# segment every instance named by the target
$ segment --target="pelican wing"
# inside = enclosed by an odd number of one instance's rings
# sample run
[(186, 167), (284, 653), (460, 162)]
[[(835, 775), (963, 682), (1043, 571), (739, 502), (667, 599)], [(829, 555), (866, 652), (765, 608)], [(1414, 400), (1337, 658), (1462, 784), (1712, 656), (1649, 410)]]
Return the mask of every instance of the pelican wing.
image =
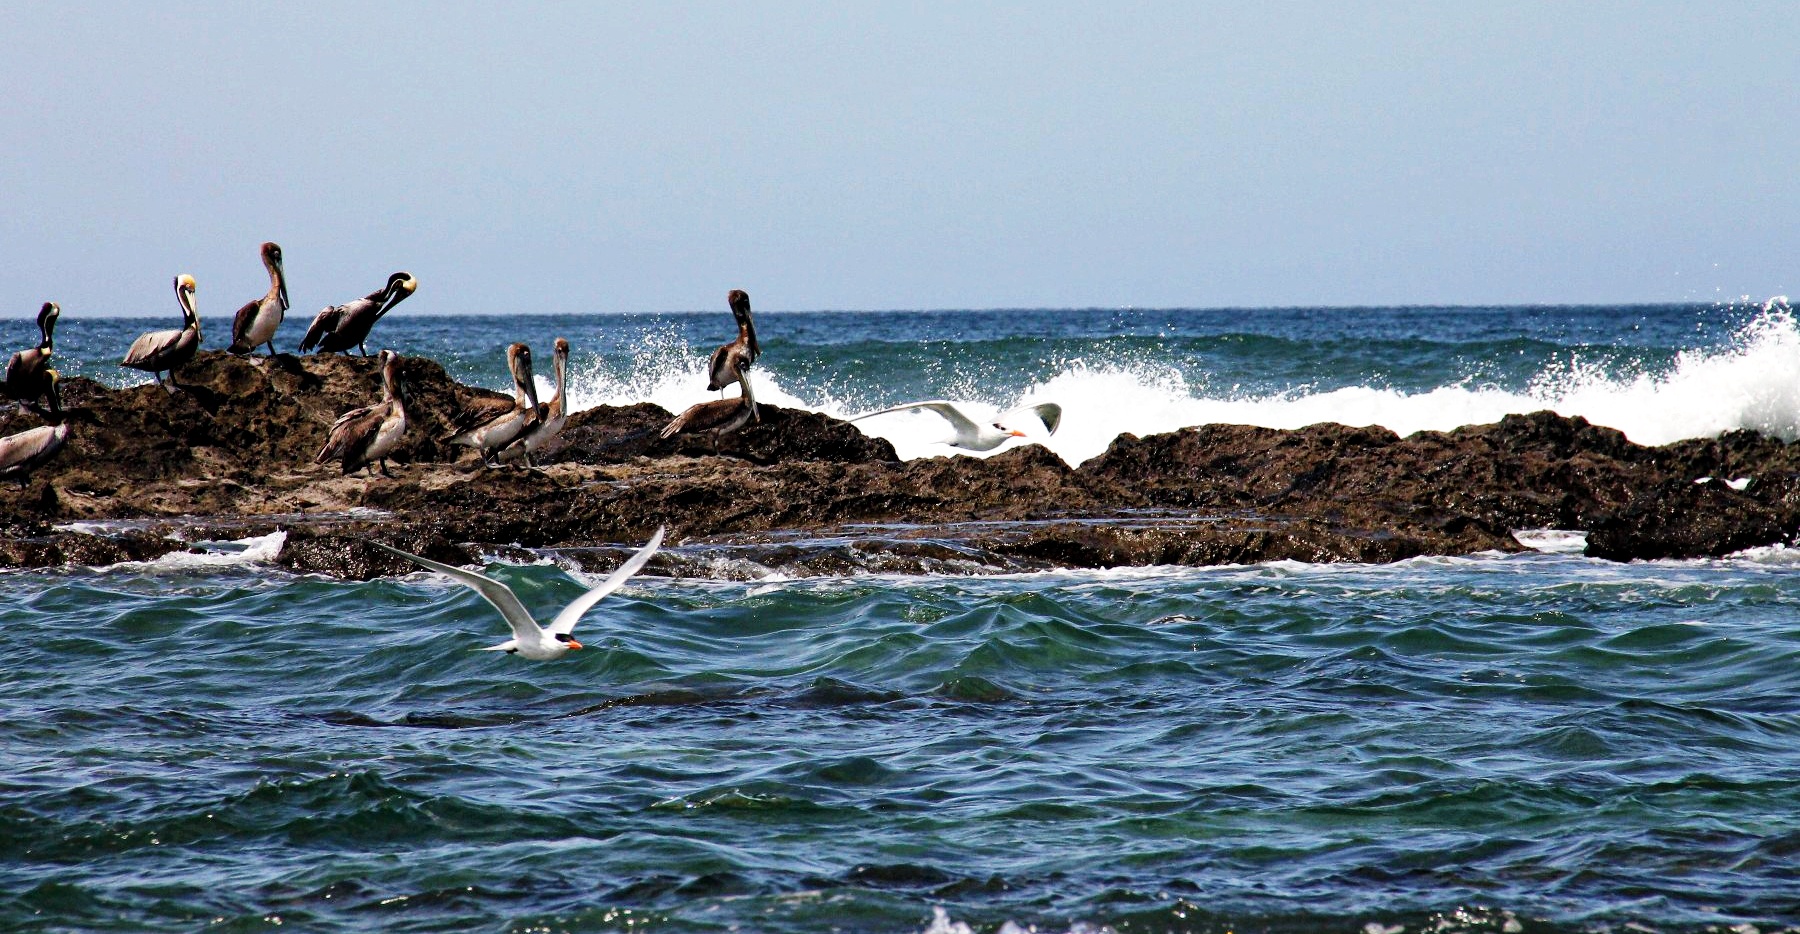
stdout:
[(249, 332), (261, 303), (261, 298), (245, 304), (234, 314), (232, 330), (232, 339), (231, 349), (244, 348), (248, 350), (251, 346), (247, 343)]
[(315, 463), (322, 464), (334, 460), (345, 460), (347, 454), (358, 453), (357, 448), (366, 448), (368, 443), (372, 441), (386, 415), (386, 406), (383, 402), (353, 409), (340, 416), (334, 423), (325, 446), (315, 459)]
[(709, 376), (708, 391), (716, 391), (740, 380), (744, 371), (751, 365), (752, 355), (736, 341), (719, 346), (713, 353), (709, 362)]
[(950, 423), (957, 434), (973, 437), (979, 433), (979, 427), (950, 402), (941, 400), (932, 400), (906, 404), (872, 412), (850, 419), (852, 422), (879, 415), (902, 411), (916, 411), (922, 409), (928, 409), (940, 415)]
[(660, 433), (661, 438), (668, 439), (684, 432), (698, 433), (708, 431), (715, 431), (728, 434), (742, 428), (755, 414), (754, 399), (737, 398), (696, 403), (671, 420)]
[(10, 356), (6, 369), (4, 380), (8, 389), (23, 389), (25, 383), (31, 379), (33, 366), (35, 359), (30, 351), (17, 351)]
[(479, 573), (437, 562), (393, 548), (382, 543), (370, 541), (375, 547), (447, 576), (477, 592), (498, 610), (510, 625), (516, 639), (524, 641), (538, 641), (544, 632), (510, 587), (499, 581)]
[(160, 365), (154, 367), (146, 365), (159, 360), (171, 351), (180, 340), (185, 329), (172, 329), (149, 332), (141, 335), (134, 341), (120, 365), (128, 367), (144, 369), (161, 369)]
[(692, 421), (703, 413), (709, 403), (698, 403), (690, 407), (671, 420), (660, 433), (660, 438), (667, 439), (675, 436), (685, 429)]
[(483, 396), (473, 399), (453, 417), (451, 424), (453, 435), (461, 435), (514, 412), (516, 407), (515, 401)]
[(1056, 403), (1044, 403), (1028, 406), (1021, 406), (1009, 411), (997, 419), (997, 423), (1010, 425), (1012, 416), (1022, 413), (1030, 413), (1044, 424), (1050, 434), (1054, 434), (1059, 427), (1062, 414), (1062, 407)]
[(601, 584), (572, 602), (555, 617), (547, 629), (553, 636), (570, 634), (577, 622), (591, 607), (616, 590), (643, 567), (657, 551), (667, 527), (661, 526), (645, 546), (628, 559)]
[(54, 426), (41, 426), (0, 439), (0, 476), (27, 472), (54, 455), (66, 442), (69, 431), (69, 425), (65, 422)]
[(344, 306), (327, 306), (316, 315), (305, 334), (300, 345), (300, 352), (305, 353), (318, 346), (325, 337), (337, 329), (343, 316)]

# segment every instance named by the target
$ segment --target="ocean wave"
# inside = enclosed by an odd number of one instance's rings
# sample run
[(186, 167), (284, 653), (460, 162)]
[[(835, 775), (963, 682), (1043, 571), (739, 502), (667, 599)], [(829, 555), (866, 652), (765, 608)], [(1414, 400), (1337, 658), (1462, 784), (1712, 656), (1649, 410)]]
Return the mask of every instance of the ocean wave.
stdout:
[[(1247, 391), (1194, 376), (1191, 361), (1068, 358), (1040, 380), (1012, 391), (986, 386), (956, 367), (947, 368), (935, 390), (981, 420), (1018, 406), (1057, 401), (1064, 408), (1063, 424), (1053, 437), (1024, 425), (1029, 441), (1042, 444), (1073, 465), (1100, 455), (1122, 434), (1147, 435), (1218, 422), (1289, 430), (1323, 422), (1384, 427), (1402, 434), (1496, 422), (1505, 416), (1547, 409), (1618, 429), (1638, 443), (1655, 445), (1749, 428), (1790, 441), (1800, 436), (1800, 326), (1784, 297), (1770, 300), (1721, 347), (1680, 351), (1667, 366), (1580, 351), (1547, 364), (1522, 388), (1463, 380), (1422, 390), (1397, 389), (1380, 376), (1355, 385), (1270, 392)], [(649, 401), (675, 412), (718, 395), (704, 391), (706, 359), (669, 332), (655, 332), (640, 343), (623, 372), (587, 367), (570, 392), (572, 410)], [(846, 418), (908, 400), (882, 398), (880, 391), (793, 377), (777, 361), (765, 360), (755, 373), (758, 401)], [(864, 432), (890, 441), (902, 459), (960, 453), (938, 442), (949, 433), (941, 417), (929, 412), (901, 412), (857, 423)], [(980, 373), (982, 361), (968, 360), (963, 370)], [(1011, 447), (972, 455), (990, 457)]]

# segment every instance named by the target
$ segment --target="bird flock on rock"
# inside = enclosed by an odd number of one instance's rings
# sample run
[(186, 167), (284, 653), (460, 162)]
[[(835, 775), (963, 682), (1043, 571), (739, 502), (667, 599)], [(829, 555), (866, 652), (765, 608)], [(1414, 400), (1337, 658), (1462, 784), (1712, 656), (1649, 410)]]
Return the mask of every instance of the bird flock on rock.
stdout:
[[(539, 402), (529, 346), (515, 342), (505, 350), (514, 398), (477, 397), (453, 415), (445, 443), (472, 448), (487, 467), (518, 463), (529, 468), (566, 424), (569, 342), (559, 336), (554, 345), (555, 394), (547, 404)], [(45, 301), (37, 317), (39, 344), (10, 355), (0, 391), (22, 409), (34, 411), (50, 424), (0, 438), (0, 476), (22, 480), (56, 454), (69, 439), (70, 430), (63, 413), (58, 371), (51, 365), (60, 305)], [(721, 438), (762, 420), (748, 372), (761, 355), (749, 294), (736, 288), (726, 298), (738, 329), (736, 338), (715, 348), (707, 364), (707, 391), (719, 391), (722, 398), (693, 405), (669, 421), (659, 434), (665, 439), (685, 434), (708, 437), (716, 454)], [(314, 462), (339, 464), (345, 475), (372, 467), (392, 478), (387, 462), (408, 429), (408, 393), (399, 354), (385, 350), (380, 353), (381, 400), (339, 415)], [(367, 341), (376, 323), (417, 291), (418, 282), (402, 270), (364, 297), (320, 310), (300, 341), (300, 352), (347, 353), (353, 347), (368, 357)], [(183, 273), (172, 280), (183, 326), (144, 333), (131, 344), (119, 365), (148, 372), (170, 396), (183, 390), (175, 375), (197, 355), (202, 339), (194, 277)], [(1017, 429), (1023, 417), (1055, 434), (1063, 411), (1053, 402), (1016, 408), (985, 424), (969, 417), (947, 400), (929, 400), (881, 409), (851, 418), (851, 422), (902, 411), (930, 411), (946, 419), (953, 432), (939, 442), (962, 450), (987, 451), (1027, 433)], [(262, 243), (258, 252), (269, 277), (268, 291), (240, 307), (234, 315), (228, 353), (247, 356), (260, 347), (275, 355), (274, 337), (290, 305), (282, 248), (273, 241)], [(735, 383), (740, 388), (736, 398), (724, 398), (724, 390)]]
[[(520, 464), (529, 469), (567, 422), (569, 342), (559, 336), (554, 343), (555, 394), (548, 403), (539, 402), (529, 346), (519, 341), (507, 346), (506, 361), (513, 384), (512, 398), (476, 397), (451, 417), (451, 432), (440, 441), (473, 449), (486, 467)], [(37, 413), (47, 424), (0, 438), (0, 476), (25, 481), (32, 471), (55, 456), (69, 441), (71, 428), (62, 404), (59, 374), (52, 364), (60, 305), (45, 301), (37, 317), (39, 342), (10, 356), (0, 391), (20, 409)], [(726, 299), (737, 326), (737, 338), (719, 346), (709, 358), (707, 390), (720, 392), (721, 398), (693, 405), (669, 421), (659, 434), (664, 440), (683, 434), (708, 437), (716, 454), (722, 438), (762, 420), (748, 372), (761, 355), (749, 294), (734, 288)], [(507, 586), (485, 575), (445, 565), (377, 543), (373, 545), (472, 587), (499, 610), (513, 630), (513, 638), (493, 648), (537, 660), (553, 659), (582, 646), (570, 634), (579, 616), (644, 566), (660, 545), (664, 532), (660, 528), (649, 542), (600, 585), (572, 603), (547, 627), (539, 626)], [(380, 350), (381, 399), (343, 413), (333, 423), (315, 464), (337, 463), (346, 476), (372, 467), (391, 479), (388, 461), (409, 429), (409, 397), (401, 354)], [(299, 345), (301, 353), (347, 353), (354, 347), (368, 357), (367, 342), (376, 323), (417, 290), (417, 279), (402, 270), (362, 298), (322, 309), (313, 319)], [(118, 365), (148, 372), (170, 397), (192, 390), (177, 382), (177, 372), (195, 358), (202, 341), (195, 277), (181, 273), (172, 283), (182, 316), (181, 327), (143, 333), (133, 341)], [(270, 280), (266, 293), (240, 307), (233, 317), (228, 353), (248, 356), (260, 348), (275, 356), (274, 339), (290, 306), (282, 248), (274, 242), (263, 242), (259, 253)], [(1061, 408), (1052, 403), (1017, 408), (984, 425), (945, 401), (933, 400), (877, 410), (850, 421), (903, 411), (932, 411), (947, 420), (954, 432), (941, 442), (965, 450), (986, 451), (1025, 433), (1015, 428), (1017, 416), (1031, 416), (1053, 435), (1061, 420)], [(735, 382), (738, 396), (726, 399), (723, 392)]]

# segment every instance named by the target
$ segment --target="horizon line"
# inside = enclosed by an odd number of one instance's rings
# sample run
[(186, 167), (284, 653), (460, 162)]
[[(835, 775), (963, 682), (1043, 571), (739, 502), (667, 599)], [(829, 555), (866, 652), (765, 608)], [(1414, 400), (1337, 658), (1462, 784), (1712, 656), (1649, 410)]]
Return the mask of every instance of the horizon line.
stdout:
[[(1144, 313), (1196, 312), (1260, 312), (1414, 310), (1520, 310), (1527, 309), (1572, 310), (1688, 307), (1763, 307), (1787, 297), (1777, 295), (1763, 299), (1634, 301), (1622, 302), (1413, 303), (1395, 304), (1362, 303), (1338, 305), (1322, 304), (1123, 306), (1014, 306), (914, 308), (858, 308), (760, 309), (757, 314), (973, 314), (1019, 312), (1121, 312)], [(408, 317), (509, 317), (603, 316), (608, 317), (727, 314), (720, 309), (665, 309), (661, 310), (523, 311), (508, 312), (420, 310)], [(165, 317), (156, 311), (139, 314), (111, 314), (91, 316), (95, 320), (153, 318)], [(36, 311), (0, 315), (0, 320), (34, 320)], [(233, 314), (201, 314), (201, 320), (230, 320)], [(310, 320), (310, 316), (289, 316), (297, 320)]]

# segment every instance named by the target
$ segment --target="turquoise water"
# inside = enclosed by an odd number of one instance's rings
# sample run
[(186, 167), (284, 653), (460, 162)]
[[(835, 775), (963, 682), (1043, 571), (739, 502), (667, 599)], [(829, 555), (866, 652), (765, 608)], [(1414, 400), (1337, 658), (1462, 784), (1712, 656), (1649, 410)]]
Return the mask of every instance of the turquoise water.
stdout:
[[(864, 577), (734, 582), (638, 577), (576, 630), (588, 648), (551, 664), (475, 650), (505, 638), (498, 616), (473, 593), (430, 575), (360, 584), (289, 575), (263, 563), (277, 543), (261, 539), (141, 566), (0, 575), (0, 930), (217, 930), (942, 932), (1034, 927), (1044, 931), (1702, 931), (1800, 925), (1800, 559), (1778, 547), (1709, 562), (1612, 565), (1565, 552), (1416, 560), (1395, 565), (1162, 568), (995, 577)], [(767, 317), (762, 379), (791, 398), (822, 408), (872, 406), (918, 393), (992, 402), (1085, 386), (1124, 419), (1129, 397), (1173, 420), (1211, 407), (1274, 419), (1320, 407), (1457, 421), (1465, 404), (1526, 405), (1542, 390), (1595, 413), (1661, 399), (1657, 425), (1702, 432), (1699, 398), (1748, 420), (1793, 418), (1784, 309), (1653, 308), (1282, 312), (1061, 312)], [(390, 340), (472, 379), (500, 381), (487, 357), (510, 337), (571, 333), (589, 399), (674, 389), (728, 326), (726, 315), (443, 320), (399, 314)], [(595, 583), (546, 560), (488, 567), (543, 616)], [(145, 325), (64, 318), (63, 366), (106, 376), (107, 343)], [(1106, 432), (1071, 422), (1056, 439)]]
[[(356, 585), (240, 569), (146, 569), (0, 576), (0, 647), (10, 714), (0, 726), (2, 926), (47, 922), (110, 930), (262, 929), (277, 922), (307, 930), (923, 930), (938, 906), (959, 924), (1170, 930), (1504, 927), (1698, 929), (1711, 924), (1800, 922), (1794, 875), (1800, 844), (1800, 583), (1781, 553), (1704, 564), (1616, 566), (1560, 555), (1421, 560), (1388, 567), (1270, 566), (972, 578), (832, 579), (743, 584), (638, 579), (578, 629), (588, 648), (554, 664), (472, 651), (499, 639), (501, 624), (477, 595), (429, 576)], [(544, 615), (583, 589), (557, 566), (491, 567)]]

